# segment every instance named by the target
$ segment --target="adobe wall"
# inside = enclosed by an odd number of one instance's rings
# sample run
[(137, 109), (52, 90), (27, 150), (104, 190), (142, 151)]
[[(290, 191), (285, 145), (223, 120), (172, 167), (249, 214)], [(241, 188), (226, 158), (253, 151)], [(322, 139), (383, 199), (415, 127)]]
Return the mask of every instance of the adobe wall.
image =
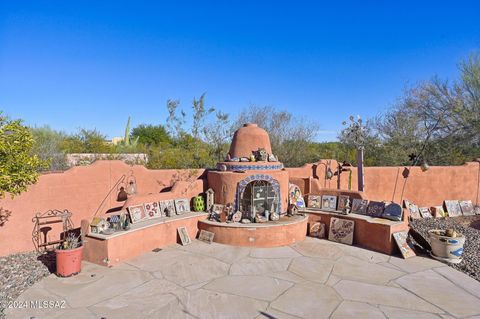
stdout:
[[(469, 162), (460, 166), (431, 166), (429, 170), (423, 173), (419, 167), (411, 168), (409, 176), (406, 180), (402, 174), (406, 167), (365, 167), (364, 172), (364, 193), (369, 200), (391, 200), (399, 203), (404, 199), (408, 199), (420, 206), (430, 206), (441, 205), (445, 199), (471, 200), (475, 205), (480, 205), (480, 162)], [(328, 164), (328, 160), (322, 160), (316, 163), (306, 165), (300, 168), (288, 168), (287, 170), (290, 174), (290, 182), (295, 183), (304, 183), (300, 186), (307, 193), (318, 193), (320, 189), (328, 188), (349, 189), (349, 171), (341, 172), (339, 181), (337, 174), (330, 181), (325, 178), (325, 169)], [(357, 167), (350, 167), (351, 173), (351, 190), (358, 190)], [(332, 159), (330, 166), (333, 172), (337, 172), (337, 162)]]
[[(42, 213), (51, 209), (68, 210), (73, 213), (74, 226), (79, 228), (81, 219), (91, 219), (97, 210), (100, 217), (110, 210), (121, 209), (125, 203), (116, 201), (117, 188), (107, 195), (121, 177), (132, 171), (137, 183), (138, 195), (131, 197), (125, 205), (132, 205), (149, 201), (178, 198), (190, 198), (204, 191), (207, 186), (204, 170), (149, 170), (142, 166), (131, 166), (119, 161), (98, 161), (89, 166), (75, 167), (61, 173), (43, 174), (35, 185), (30, 186), (29, 190), (12, 200), (8, 196), (0, 201), (0, 256), (13, 253), (33, 250), (32, 231), (34, 226), (32, 219), (38, 212)], [(401, 175), (405, 167), (365, 167), (365, 196), (371, 200), (393, 200), (399, 203), (403, 197), (421, 206), (439, 205), (446, 199), (455, 199), (470, 200), (479, 206), (480, 172), (480, 162), (472, 162), (461, 166), (432, 167), (426, 172), (422, 172), (418, 167), (412, 168), (405, 187), (405, 178)], [(348, 180), (349, 172), (342, 172), (340, 180), (335, 175), (330, 181), (324, 177), (328, 165), (336, 173), (337, 161), (322, 160), (316, 163), (308, 164), (298, 168), (287, 168), (290, 182), (298, 184), (305, 193), (315, 193), (324, 188), (348, 189)], [(357, 190), (357, 173), (355, 167), (351, 167), (352, 173), (351, 190)], [(57, 239), (60, 230), (55, 228), (50, 233), (49, 241)], [(164, 192), (170, 187), (176, 183), (170, 191)], [(2, 216), (7, 215), (6, 221)]]
[[(125, 203), (116, 201), (118, 192), (116, 187), (108, 197), (107, 194), (124, 174), (128, 176), (131, 170), (136, 179), (139, 198), (132, 197), (128, 202), (134, 204), (138, 201), (154, 198), (158, 200), (182, 197), (189, 198), (203, 192), (204, 182), (197, 179), (203, 174), (204, 170), (150, 170), (138, 165), (131, 166), (119, 161), (98, 161), (88, 166), (79, 166), (60, 173), (54, 173), (41, 175), (37, 184), (29, 186), (28, 191), (12, 199), (8, 196), (0, 201), (0, 214), (10, 214), (6, 221), (0, 225), (0, 256), (18, 252), (35, 250), (32, 241), (32, 233), (34, 226), (32, 219), (38, 212), (42, 213), (50, 209), (67, 210), (73, 213), (72, 220), (75, 227), (79, 227), (82, 219), (90, 220), (98, 209), (98, 216), (103, 216), (109, 209), (120, 209)], [(60, 229), (54, 225), (49, 225), (54, 227), (49, 233), (49, 240), (58, 239)], [(173, 187), (172, 192), (160, 193), (161, 190), (171, 186), (178, 180), (184, 180)]]
[(269, 175), (279, 183), (280, 191), (282, 213), (286, 212), (288, 207), (288, 189), (289, 177), (288, 173), (282, 170), (259, 170), (257, 171), (249, 171), (249, 173), (221, 172), (215, 171), (211, 171), (207, 173), (208, 183), (208, 187), (211, 187), (215, 192), (215, 202), (220, 204), (235, 203), (237, 192), (238, 184), (243, 180), (250, 176), (260, 174)]

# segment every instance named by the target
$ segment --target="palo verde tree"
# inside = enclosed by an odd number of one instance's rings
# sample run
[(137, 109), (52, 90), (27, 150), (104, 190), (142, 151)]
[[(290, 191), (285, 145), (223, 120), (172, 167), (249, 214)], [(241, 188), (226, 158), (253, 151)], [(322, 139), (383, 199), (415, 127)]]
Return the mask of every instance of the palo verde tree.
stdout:
[(10, 120), (0, 112), (0, 198), (4, 197), (6, 193), (10, 194), (12, 198), (22, 192), (26, 191), (28, 185), (34, 184), (37, 180), (39, 175), (39, 170), (48, 167), (48, 162), (42, 160), (36, 155), (32, 154), (34, 144), (34, 140), (30, 129), (23, 125), (21, 120)]

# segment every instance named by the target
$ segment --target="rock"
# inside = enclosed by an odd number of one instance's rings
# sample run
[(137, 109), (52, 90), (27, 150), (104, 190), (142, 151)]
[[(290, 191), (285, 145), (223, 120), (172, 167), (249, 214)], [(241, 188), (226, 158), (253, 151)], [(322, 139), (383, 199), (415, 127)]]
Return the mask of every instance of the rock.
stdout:
[(231, 221), (234, 222), (239, 222), (241, 221), (242, 213), (239, 211), (235, 212), (232, 216)]
[(268, 221), (268, 218), (264, 216), (257, 214), (255, 218), (255, 222), (258, 223), (264, 223)]
[(250, 220), (245, 218), (246, 219), (242, 219), (241, 222), (241, 223), (245, 224), (249, 224), (252, 222)]
[(270, 220), (274, 221), (278, 221), (280, 217), (278, 213), (274, 212), (272, 214), (271, 212), (270, 219)]
[(460, 216), (453, 218), (444, 218), (440, 219), (436, 218), (422, 219), (417, 219), (410, 222), (410, 226), (418, 233), (425, 237), (428, 237), (428, 231), (435, 229), (449, 229), (457, 234), (461, 234), (465, 236), (464, 250), (462, 256), (462, 261), (458, 264), (449, 264), (449, 266), (466, 274), (479, 281), (480, 281), (480, 229), (480, 216)]
[(445, 236), (454, 238), (457, 237), (457, 233), (452, 229), (447, 229), (445, 233)]
[[(15, 300), (25, 290), (51, 273), (55, 271), (55, 253), (39, 254), (35, 252), (29, 252), (27, 253), (23, 253), (13, 254), (8, 256), (0, 257), (0, 300), (2, 305)], [(4, 309), (3, 305), (0, 309), (0, 318), (4, 317)]]
[(268, 161), (271, 162), (276, 162), (277, 160), (277, 159), (273, 154), (269, 154), (268, 157)]

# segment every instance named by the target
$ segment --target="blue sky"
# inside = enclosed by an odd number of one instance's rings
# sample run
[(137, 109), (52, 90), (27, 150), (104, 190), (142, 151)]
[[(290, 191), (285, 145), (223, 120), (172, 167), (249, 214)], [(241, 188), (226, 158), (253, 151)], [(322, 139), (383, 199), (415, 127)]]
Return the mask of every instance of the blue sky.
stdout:
[(110, 137), (121, 136), (128, 116), (132, 116), (132, 124), (149, 123), (165, 123), (167, 98), (181, 99), (183, 108), (189, 109), (192, 98), (207, 91), (207, 103), (235, 116), (242, 109), (252, 104), (274, 106), (315, 122), (321, 129), (318, 140), (334, 140), (343, 120), (351, 114), (359, 114), (365, 117), (375, 116), (393, 104), (406, 86), (430, 79), (433, 75), (453, 79), (457, 76), (457, 62), (480, 46), (479, 1), (377, 1), (308, 2), (304, 1), (221, 1), (215, 2), (161, 1), (0, 1), (0, 109), (13, 118), (22, 118), (30, 125), (46, 125), (72, 133), (80, 127), (99, 129)]

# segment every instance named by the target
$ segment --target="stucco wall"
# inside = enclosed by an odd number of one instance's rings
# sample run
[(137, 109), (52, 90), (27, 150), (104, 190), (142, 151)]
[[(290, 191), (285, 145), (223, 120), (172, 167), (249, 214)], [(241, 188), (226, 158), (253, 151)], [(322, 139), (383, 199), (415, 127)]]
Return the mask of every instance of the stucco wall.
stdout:
[(215, 202), (220, 204), (235, 203), (238, 185), (241, 181), (252, 175), (261, 175), (261, 174), (270, 176), (278, 182), (280, 190), (281, 209), (281, 213), (286, 212), (288, 205), (288, 188), (289, 176), (287, 172), (282, 170), (259, 170), (257, 171), (249, 171), (249, 173), (223, 172), (215, 172), (217, 171), (208, 172), (207, 176), (208, 180), (208, 186), (212, 188), (215, 192)]
[[(0, 228), (0, 255), (33, 250), (32, 231), (34, 226), (32, 219), (38, 212), (42, 213), (51, 209), (68, 210), (73, 213), (72, 219), (75, 227), (79, 227), (82, 219), (91, 219), (97, 210), (99, 216), (104, 215), (108, 210), (122, 207), (124, 202), (117, 202), (117, 187), (108, 197), (107, 194), (121, 177), (132, 172), (136, 179), (138, 192), (138, 197), (165, 199), (171, 199), (177, 197), (192, 197), (203, 191), (203, 181), (197, 181), (204, 170), (149, 170), (142, 166), (130, 166), (120, 161), (98, 161), (88, 166), (75, 167), (61, 173), (55, 173), (42, 175), (37, 183), (29, 187), (28, 191), (11, 200), (8, 196), (0, 201), (0, 213), (10, 215)], [(174, 186), (172, 192), (159, 193), (163, 189), (173, 185), (178, 180), (186, 181)], [(51, 240), (57, 239), (59, 233), (55, 227), (49, 234)], [(134, 197), (128, 201), (133, 204), (138, 201)]]
[[(475, 205), (480, 205), (479, 191), (480, 187), (480, 162), (470, 162), (460, 166), (431, 166), (429, 170), (423, 173), (419, 167), (410, 168), (408, 179), (403, 177), (404, 167), (366, 167), (364, 171), (364, 193), (369, 200), (390, 200), (400, 203), (403, 199), (407, 199), (421, 206), (430, 206), (441, 205), (445, 199), (471, 200)], [(340, 174), (340, 182), (337, 173), (330, 181), (325, 178), (326, 159), (317, 163), (305, 165), (301, 168), (286, 169), (290, 174), (290, 182), (305, 183), (300, 187), (313, 194), (323, 188), (331, 188), (348, 189), (350, 171), (345, 171)], [(357, 167), (350, 167), (351, 173), (351, 190), (358, 190)], [(332, 160), (330, 167), (335, 174), (337, 171), (337, 162)]]
[[(62, 210), (67, 209), (73, 213), (74, 226), (79, 228), (81, 219), (91, 219), (98, 209), (98, 215), (103, 215), (109, 210), (122, 208), (125, 202), (116, 202), (117, 190), (106, 196), (121, 177), (132, 172), (136, 179), (139, 193), (128, 200), (128, 204), (132, 204), (155, 200), (179, 198), (191, 198), (207, 188), (206, 177), (203, 170), (149, 170), (142, 166), (130, 166), (120, 161), (97, 161), (91, 165), (82, 167), (75, 167), (63, 172), (42, 175), (37, 183), (29, 187), (29, 190), (12, 200), (8, 196), (0, 201), (0, 215), (9, 215), (5, 221), (0, 217), (0, 256), (17, 252), (33, 250), (32, 231), (34, 226), (32, 219), (36, 213), (54, 209)], [(479, 206), (480, 171), (479, 162), (473, 162), (460, 166), (432, 167), (426, 173), (417, 168), (412, 168), (402, 196), (402, 192), (406, 180), (402, 175), (404, 167), (366, 167), (365, 172), (365, 196), (371, 200), (393, 200), (399, 203), (401, 199), (408, 199), (421, 206), (439, 205), (446, 199), (461, 199), (470, 200)], [(323, 160), (297, 168), (286, 169), (292, 182), (300, 183), (304, 191), (312, 193), (325, 188), (333, 188), (348, 189), (348, 180), (349, 172), (343, 172), (339, 181), (336, 175), (330, 180), (325, 179), (325, 170), (328, 164), (335, 173), (338, 162)], [(352, 166), (352, 189), (357, 190), (357, 175), (356, 168)], [(52, 231), (50, 236), (52, 240), (58, 236), (58, 232)], [(168, 192), (168, 187), (177, 184)]]

